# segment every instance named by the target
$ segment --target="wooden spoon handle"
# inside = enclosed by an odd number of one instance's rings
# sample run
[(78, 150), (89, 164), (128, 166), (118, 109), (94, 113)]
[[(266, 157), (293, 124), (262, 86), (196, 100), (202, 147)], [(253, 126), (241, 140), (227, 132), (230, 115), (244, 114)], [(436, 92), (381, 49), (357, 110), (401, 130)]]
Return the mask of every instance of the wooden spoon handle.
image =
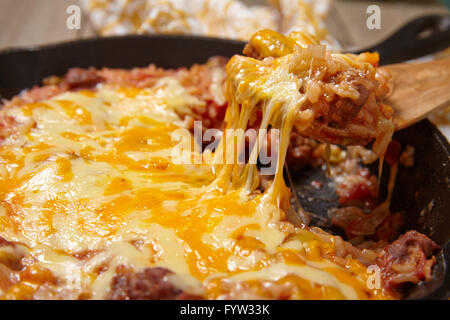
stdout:
[(391, 74), (392, 80), (393, 92), (385, 102), (394, 109), (394, 124), (397, 130), (402, 129), (426, 117), (430, 112), (444, 108), (450, 105), (450, 59), (446, 58), (423, 63), (406, 63), (389, 65), (382, 67)]

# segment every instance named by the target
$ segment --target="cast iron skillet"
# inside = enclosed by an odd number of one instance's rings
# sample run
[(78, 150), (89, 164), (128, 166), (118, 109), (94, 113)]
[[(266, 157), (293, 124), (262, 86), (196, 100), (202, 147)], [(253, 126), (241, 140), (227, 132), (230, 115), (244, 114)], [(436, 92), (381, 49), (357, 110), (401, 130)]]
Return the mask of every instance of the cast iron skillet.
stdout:
[[(0, 95), (5, 99), (17, 94), (23, 89), (39, 84), (43, 78), (52, 75), (63, 75), (70, 67), (108, 67), (123, 68), (142, 67), (152, 63), (164, 68), (187, 67), (195, 63), (204, 63), (209, 57), (220, 55), (229, 57), (242, 52), (244, 43), (235, 41), (189, 36), (171, 36), (154, 35), (150, 36), (130, 36), (82, 40), (37, 48), (5, 51), (0, 54)], [(448, 213), (450, 206), (449, 176), (450, 166), (449, 162), (450, 150), (448, 142), (430, 122), (424, 121), (395, 134), (395, 138), (403, 145), (411, 145), (415, 147), (415, 166), (411, 168), (401, 168), (398, 177), (392, 205), (393, 212), (402, 211), (408, 212), (405, 230), (414, 229), (428, 235), (444, 249), (437, 255), (438, 262), (434, 272), (434, 280), (414, 288), (409, 294), (409, 298), (445, 299), (449, 297), (450, 280), (446, 268), (450, 255), (450, 217)], [(307, 170), (301, 175), (294, 177), (298, 186), (304, 184), (316, 172)], [(319, 195), (314, 203), (306, 204), (312, 206), (310, 211), (320, 212), (326, 203)]]

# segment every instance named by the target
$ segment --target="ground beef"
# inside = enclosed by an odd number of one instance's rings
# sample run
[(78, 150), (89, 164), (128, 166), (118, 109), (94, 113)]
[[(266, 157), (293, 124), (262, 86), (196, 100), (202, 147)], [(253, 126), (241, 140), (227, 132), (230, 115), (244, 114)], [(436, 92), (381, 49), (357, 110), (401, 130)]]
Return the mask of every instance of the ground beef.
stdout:
[(13, 117), (2, 115), (0, 115), (0, 142), (2, 141), (11, 135), (14, 131), (14, 127), (16, 123), (15, 119)]
[(439, 246), (426, 236), (416, 231), (408, 231), (391, 244), (385, 247), (374, 262), (381, 268), (381, 274), (384, 288), (394, 294), (400, 295), (405, 288), (410, 284), (417, 284), (421, 281), (431, 279), (431, 274), (432, 268), (436, 261), (434, 256), (431, 256), (433, 252), (439, 249)]
[(23, 267), (22, 262), (22, 258), (28, 254), (28, 250), (25, 246), (11, 242), (1, 237), (0, 238), (0, 264), (4, 265), (10, 269), (17, 271), (21, 270)]
[(357, 75), (355, 71), (345, 71), (339, 73), (332, 77), (329, 81), (338, 86), (346, 86), (354, 89), (359, 93), (359, 97), (355, 100), (335, 95), (329, 106), (329, 110), (323, 116), (324, 122), (334, 126), (343, 127), (356, 116), (367, 101), (369, 97), (372, 85), (367, 79), (367, 81), (359, 75)]
[(11, 242), (5, 239), (0, 236), (0, 295), (8, 290), (14, 283), (18, 276), (18, 272), (20, 272), (24, 267), (22, 263), (22, 259), (28, 254), (27, 248), (22, 245)]
[(101, 76), (98, 71), (92, 68), (88, 69), (73, 68), (68, 71), (61, 85), (69, 90), (80, 89), (87, 89), (95, 87), (97, 84), (105, 81), (104, 77)]
[(117, 275), (112, 279), (111, 286), (111, 290), (107, 299), (116, 300), (173, 300), (200, 299), (200, 297), (184, 292), (180, 289), (175, 287), (169, 280), (168, 277), (172, 272), (168, 269), (157, 267), (152, 268), (147, 268), (139, 272), (135, 272), (126, 268), (120, 268)]

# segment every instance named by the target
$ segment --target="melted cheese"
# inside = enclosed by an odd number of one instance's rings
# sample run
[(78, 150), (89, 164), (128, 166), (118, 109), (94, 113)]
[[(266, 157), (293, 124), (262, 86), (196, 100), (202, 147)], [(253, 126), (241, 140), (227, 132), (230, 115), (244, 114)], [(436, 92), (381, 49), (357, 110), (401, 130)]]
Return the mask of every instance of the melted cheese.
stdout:
[[(250, 117), (259, 107), (262, 112), (262, 117), (260, 129), (266, 129), (271, 125), (280, 129), (280, 138), (281, 146), (278, 155), (277, 167), (274, 182), (267, 193), (279, 206), (283, 185), (282, 170), (289, 140), (291, 131), (295, 120), (304, 119), (306, 128), (313, 119), (312, 114), (309, 110), (301, 111), (300, 107), (305, 98), (300, 92), (301, 80), (288, 71), (291, 65), (287, 59), (283, 57), (273, 63), (266, 63), (253, 59), (235, 55), (228, 64), (227, 71), (229, 78), (227, 84), (227, 93), (230, 103), (225, 119), (227, 126), (226, 135), (221, 142), (215, 155), (216, 170), (220, 173), (217, 182), (223, 189), (234, 188), (241, 188), (248, 193), (253, 192), (257, 185), (254, 180), (257, 173), (256, 168), (256, 160), (260, 150), (255, 147), (251, 152), (249, 164), (242, 170), (234, 164), (225, 164), (223, 169), (219, 164), (225, 153), (229, 153), (233, 145), (226, 142), (232, 139), (233, 130), (243, 130), (247, 128)], [(265, 138), (264, 131), (260, 130), (257, 146), (261, 146)], [(240, 137), (237, 150), (241, 150), (244, 143), (244, 137)], [(232, 186), (227, 185), (228, 181), (234, 181)]]
[[(214, 169), (219, 174), (213, 186), (225, 191), (237, 189), (249, 195), (258, 187), (256, 162), (267, 131), (271, 128), (279, 130), (279, 138), (280, 144), (274, 181), (265, 193), (278, 207), (287, 193), (283, 179), (283, 167), (292, 129), (294, 125), (299, 133), (312, 134), (316, 139), (316, 131), (320, 132), (327, 123), (314, 123), (316, 117), (320, 116), (325, 104), (332, 104), (331, 95), (337, 95), (342, 98), (357, 100), (361, 94), (356, 88), (345, 83), (338, 84), (328, 79), (341, 72), (350, 71), (363, 79), (365, 73), (376, 82), (376, 71), (377, 55), (368, 53), (360, 57), (355, 55), (331, 53), (303, 33), (294, 33), (289, 38), (270, 30), (261, 30), (254, 35), (243, 51), (261, 58), (259, 59), (237, 55), (231, 58), (227, 66), (227, 84), (226, 93), (229, 104), (225, 118), (226, 126), (225, 134), (217, 149), (214, 160)], [(393, 126), (391, 116), (384, 114), (381, 107), (375, 101), (374, 92), (372, 92), (371, 111), (363, 110), (364, 116), (340, 128), (342, 137), (338, 140), (345, 144), (360, 142), (362, 137), (370, 132), (370, 137), (374, 138), (373, 149), (382, 159), (393, 134)], [(237, 131), (243, 132), (249, 128), (251, 117), (260, 111), (262, 113), (257, 142), (251, 151), (250, 158), (245, 166), (225, 161), (236, 147), (233, 142)], [(237, 135), (237, 150), (244, 150), (245, 135)], [(327, 164), (329, 169), (330, 145), (326, 149)], [(325, 85), (331, 88), (331, 93), (324, 89)], [(327, 140), (321, 133), (318, 138)], [(335, 127), (332, 122), (329, 127)]]
[[(333, 245), (322, 242), (310, 231), (296, 229), (287, 222), (276, 198), (281, 193), (282, 177), (279, 169), (271, 191), (261, 194), (243, 192), (245, 186), (254, 185), (255, 168), (248, 168), (244, 179), (233, 188), (226, 184), (224, 172), (236, 170), (225, 164), (225, 170), (205, 164), (180, 164), (179, 153), (173, 152), (177, 145), (170, 134), (184, 126), (179, 112), (202, 102), (187, 93), (175, 78), (164, 78), (152, 89), (121, 88), (112, 90), (106, 87), (90, 92), (68, 92), (42, 102), (3, 111), (23, 122), (34, 122), (23, 134), (0, 145), (0, 237), (23, 244), (30, 250), (28, 264), (39, 270), (49, 270), (59, 281), (55, 289), (61, 298), (77, 298), (81, 295), (96, 299), (107, 297), (117, 266), (126, 265), (138, 270), (148, 267), (161, 266), (170, 269), (180, 277), (175, 281), (182, 287), (203, 292), (208, 299), (226, 296), (229, 284), (251, 283), (255, 281), (271, 281), (274, 285), (289, 282), (295, 287), (304, 288), (305, 284), (318, 294), (317, 298), (343, 297), (348, 299), (380, 297), (380, 292), (368, 289), (364, 281), (365, 267), (349, 257), (347, 269), (320, 257), (323, 250), (333, 251)], [(282, 88), (272, 87), (267, 89), (275, 98), (264, 106), (264, 123), (277, 123), (284, 128), (283, 137), (288, 134), (298, 95), (297, 83), (290, 78)], [(251, 108), (237, 116), (236, 103), (233, 99), (226, 120), (242, 127), (248, 119)], [(16, 298), (23, 280), (2, 294), (6, 298)], [(258, 99), (245, 96), (245, 90), (239, 87), (236, 99)], [(39, 298), (39, 285), (33, 285), (30, 290)], [(285, 157), (282, 152), (279, 157), (279, 167)], [(282, 119), (275, 117), (280, 113), (288, 115)], [(192, 149), (193, 157), (202, 156)], [(307, 290), (300, 297), (309, 298)], [(284, 72), (279, 77), (289, 77)], [(270, 76), (263, 81), (272, 81)]]

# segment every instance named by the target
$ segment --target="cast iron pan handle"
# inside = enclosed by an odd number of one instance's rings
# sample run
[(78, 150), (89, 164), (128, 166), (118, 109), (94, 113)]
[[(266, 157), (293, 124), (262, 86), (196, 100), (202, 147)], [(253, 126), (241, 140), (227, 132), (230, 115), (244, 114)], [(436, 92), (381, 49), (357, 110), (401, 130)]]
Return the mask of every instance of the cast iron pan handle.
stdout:
[(384, 65), (387, 64), (398, 63), (428, 55), (450, 47), (450, 16), (442, 15), (429, 15), (414, 19), (406, 24), (386, 39), (380, 43), (371, 47), (363, 49), (358, 49), (355, 53), (367, 51), (377, 51), (380, 55), (380, 63)]

